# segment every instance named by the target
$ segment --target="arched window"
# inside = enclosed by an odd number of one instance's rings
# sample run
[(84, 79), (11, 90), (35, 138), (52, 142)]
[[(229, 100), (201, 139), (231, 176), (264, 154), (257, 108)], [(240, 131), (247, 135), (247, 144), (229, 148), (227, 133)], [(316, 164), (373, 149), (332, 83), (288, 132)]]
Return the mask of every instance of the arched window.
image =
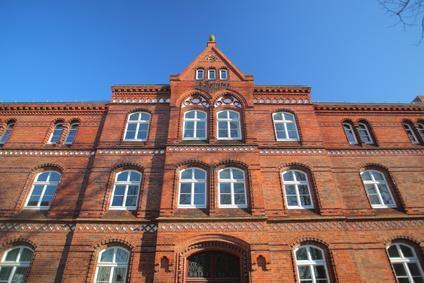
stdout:
[(418, 124), (417, 122), (417, 129), (420, 135), (423, 142), (424, 142), (424, 124), (423, 122), (419, 122)]
[(367, 170), (362, 172), (361, 173), (361, 177), (367, 193), (368, 197), (373, 208), (381, 208), (396, 207), (396, 205), (391, 192), (385, 176), (382, 172), (375, 170)]
[(372, 144), (374, 143), (368, 127), (366, 124), (361, 122), (362, 123), (358, 123), (357, 129), (360, 139), (363, 144)]
[(205, 140), (207, 137), (207, 115), (204, 111), (193, 110), (184, 113), (183, 139), (188, 140)]
[(316, 246), (312, 245), (302, 245), (295, 250), (295, 254), (297, 270), (297, 274), (298, 282), (313, 283), (325, 283), (330, 282), (328, 269), (325, 257), (324, 251), (320, 248)]
[(394, 243), (387, 247), (387, 250), (392, 267), (396, 277), (398, 283), (403, 283), (424, 282), (424, 275), (423, 268), (420, 263), (418, 259), (414, 248), (406, 244), (402, 243)]
[(203, 80), (204, 78), (204, 69), (198, 68), (200, 69), (196, 69), (196, 80)]
[(68, 144), (68, 145), (73, 143), (76, 137), (77, 131), (78, 131), (79, 123), (77, 122), (75, 122), (70, 125), (70, 126), (68, 134), (65, 140), (64, 144)]
[(126, 141), (146, 141), (148, 136), (149, 127), (150, 119), (151, 115), (149, 113), (145, 112), (134, 112), (134, 113), (129, 114), (124, 137), (125, 142)]
[(63, 123), (61, 122), (57, 122), (55, 125), (53, 130), (50, 136), (49, 141), (50, 144), (58, 144), (60, 141), (63, 133), (64, 127)]
[(302, 171), (296, 170), (290, 170), (282, 173), (284, 186), (284, 191), (287, 207), (291, 209), (313, 208), (313, 204), (310, 189), (308, 178), (306, 173)]
[(299, 137), (295, 119), (295, 117), (292, 113), (284, 112), (277, 112), (272, 115), (274, 123), (274, 128), (277, 141), (288, 141), (292, 140), (296, 141), (299, 140)]
[(240, 116), (238, 112), (229, 110), (224, 110), (226, 111), (221, 111), (217, 113), (217, 125), (218, 139), (238, 140), (241, 139)]
[(140, 189), (141, 173), (137, 171), (133, 170), (126, 170), (116, 174), (114, 187), (111, 200), (110, 209), (123, 210), (135, 210), (137, 207), (138, 197)]
[(358, 144), (358, 142), (353, 128), (351, 123), (347, 122), (344, 122), (343, 124), (343, 128), (347, 139), (350, 145), (351, 144)]
[(181, 171), (180, 174), (179, 197), (179, 202), (178, 206), (185, 208), (206, 208), (206, 177), (207, 175), (205, 170), (198, 168), (188, 168)]
[(208, 69), (208, 79), (211, 80), (215, 80), (216, 78), (216, 70), (214, 69)]
[(94, 283), (111, 283), (126, 282), (129, 257), (130, 253), (126, 249), (119, 247), (110, 247), (101, 251), (99, 255), (96, 270)]
[(14, 122), (9, 122), (3, 132), (1, 136), (0, 137), (0, 145), (2, 145), (6, 143), (9, 139), (12, 133), (14, 125)]
[(220, 80), (228, 80), (228, 70), (224, 68), (220, 69)]
[(26, 277), (33, 257), (33, 252), (30, 248), (23, 246), (18, 246), (10, 249), (5, 252), (2, 258), (0, 265), (0, 282), (9, 283), (21, 283), (25, 282)]
[(219, 195), (219, 206), (223, 208), (246, 208), (247, 206), (246, 192), (245, 175), (245, 171), (235, 168), (226, 168), (218, 171)]
[(45, 171), (38, 174), (37, 175), (34, 181), (28, 198), (25, 206), (26, 208), (47, 209), (49, 208), (54, 197), (56, 190), (61, 178), (61, 174), (56, 171)]
[(420, 143), (419, 142), (415, 134), (413, 127), (408, 122), (404, 122), (403, 125), (403, 126), (408, 137), (411, 143), (416, 144)]

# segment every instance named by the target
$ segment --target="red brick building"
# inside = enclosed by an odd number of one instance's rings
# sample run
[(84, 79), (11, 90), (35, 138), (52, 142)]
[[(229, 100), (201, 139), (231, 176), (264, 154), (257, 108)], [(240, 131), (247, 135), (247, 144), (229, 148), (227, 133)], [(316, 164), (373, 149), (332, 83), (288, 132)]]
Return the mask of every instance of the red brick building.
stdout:
[(255, 85), (253, 76), (242, 73), (217, 47), (215, 41), (209, 41), (199, 56), (180, 74), (171, 76), (168, 85), (113, 86), (111, 101), (103, 103), (0, 103), (0, 282), (321, 282), (397, 282), (423, 282), (424, 214), (424, 101), (422, 96), (408, 104), (313, 103), (309, 87)]

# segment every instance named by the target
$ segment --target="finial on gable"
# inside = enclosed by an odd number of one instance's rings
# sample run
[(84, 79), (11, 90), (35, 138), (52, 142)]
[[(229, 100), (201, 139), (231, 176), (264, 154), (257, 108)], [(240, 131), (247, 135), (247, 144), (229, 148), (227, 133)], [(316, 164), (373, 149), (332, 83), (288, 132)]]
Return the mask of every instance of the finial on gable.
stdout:
[(209, 39), (207, 43), (208, 46), (213, 45), (213, 46), (216, 45), (215, 36), (216, 35), (211, 34), (210, 36), (209, 34)]

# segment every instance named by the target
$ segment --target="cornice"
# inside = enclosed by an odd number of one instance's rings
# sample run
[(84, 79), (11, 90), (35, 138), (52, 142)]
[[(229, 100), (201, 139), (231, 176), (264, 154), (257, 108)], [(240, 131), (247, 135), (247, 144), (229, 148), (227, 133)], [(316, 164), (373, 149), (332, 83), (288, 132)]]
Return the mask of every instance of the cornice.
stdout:
[(297, 86), (272, 86), (262, 85), (258, 85), (254, 87), (254, 95), (278, 94), (300, 94), (305, 95), (305, 94), (309, 95), (311, 91), (311, 87)]
[(287, 99), (289, 98), (280, 97), (274, 98), (276, 97), (272, 97), (268, 98), (256, 98), (252, 101), (256, 104), (309, 104), (312, 102), (308, 99)]
[(138, 104), (167, 104), (171, 101), (169, 100), (171, 99), (162, 97), (163, 98), (138, 98), (125, 96), (119, 95), (121, 96), (114, 96), (112, 100), (112, 103), (122, 103), (129, 104), (127, 103)]
[(389, 104), (383, 104), (379, 105), (367, 104), (362, 105), (360, 104), (353, 104), (349, 105), (345, 104), (314, 104), (314, 107), (317, 112), (324, 112), (328, 111), (335, 112), (333, 111), (346, 112), (373, 112), (377, 111), (382, 112), (424, 112), (424, 106), (413, 104), (404, 104), (406, 105), (396, 104), (391, 105)]
[(112, 92), (113, 94), (122, 93), (169, 93), (170, 89), (170, 86), (166, 84), (157, 84), (153, 85), (118, 85), (112, 86)]
[(310, 154), (326, 154), (334, 156), (341, 155), (419, 155), (424, 154), (424, 149), (303, 149), (305, 148), (287, 149), (266, 148), (262, 148), (258, 151), (262, 154), (268, 155), (279, 154), (289, 155)]
[(162, 149), (143, 149), (137, 150), (119, 149), (101, 149), (97, 150), (97, 153), (103, 155), (120, 155), (125, 154), (136, 155), (155, 154), (163, 154), (166, 152)]
[(168, 146), (166, 150), (170, 152), (253, 152), (257, 150), (257, 146), (245, 145), (229, 145), (225, 146), (205, 145), (206, 146), (200, 145), (189, 145), (191, 146), (185, 145), (180, 145), (176, 146), (175, 145), (171, 146)]
[(6, 150), (0, 149), (0, 156), (89, 156), (94, 154), (94, 151), (86, 150)]
[(0, 103), (0, 111), (9, 111), (15, 114), (20, 113), (28, 114), (28, 112), (37, 113), (52, 113), (56, 114), (58, 112), (68, 111), (73, 114), (77, 113), (84, 114), (104, 112), (106, 109), (106, 103), (99, 103), (95, 104), (87, 103), (69, 103), (63, 102), (65, 103)]

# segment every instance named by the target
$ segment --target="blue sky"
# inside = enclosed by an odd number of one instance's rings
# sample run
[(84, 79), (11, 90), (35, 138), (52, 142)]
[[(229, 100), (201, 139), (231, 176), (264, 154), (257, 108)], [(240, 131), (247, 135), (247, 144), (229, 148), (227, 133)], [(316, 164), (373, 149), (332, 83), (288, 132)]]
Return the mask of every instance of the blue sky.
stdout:
[(181, 72), (205, 46), (209, 34), (215, 34), (218, 46), (243, 72), (254, 75), (256, 84), (308, 85), (312, 87), (312, 97), (314, 101), (377, 102), (409, 102), (418, 94), (424, 95), (424, 43), (418, 46), (419, 29), (412, 27), (405, 31), (401, 26), (392, 26), (397, 20), (387, 15), (377, 0), (324, 0), (320, 1), (304, 0), (233, 1), (225, 0), (203, 1), (196, 0), (166, 1), (116, 1), (58, 0), (26, 1), (1, 0), (0, 5), (0, 101), (105, 101), (111, 99), (110, 86), (116, 84), (143, 84), (168, 83), (169, 75)]

